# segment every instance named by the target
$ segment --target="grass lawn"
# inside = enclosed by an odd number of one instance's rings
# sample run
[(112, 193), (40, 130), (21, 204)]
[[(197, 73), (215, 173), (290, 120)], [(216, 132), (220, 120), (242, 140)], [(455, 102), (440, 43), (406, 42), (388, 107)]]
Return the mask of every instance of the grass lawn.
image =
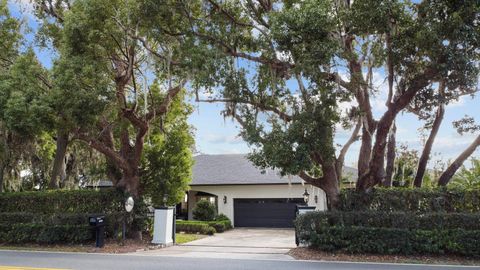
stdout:
[(181, 233), (177, 233), (176, 236), (176, 244), (182, 244), (186, 243), (206, 237), (204, 236), (206, 235), (193, 234)]

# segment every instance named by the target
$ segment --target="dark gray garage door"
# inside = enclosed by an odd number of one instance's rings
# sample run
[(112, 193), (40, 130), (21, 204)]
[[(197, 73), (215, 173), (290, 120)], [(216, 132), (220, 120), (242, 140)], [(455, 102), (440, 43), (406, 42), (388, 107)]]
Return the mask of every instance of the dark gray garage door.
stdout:
[(302, 203), (304, 199), (298, 198), (293, 199), (234, 199), (234, 226), (239, 227), (271, 227), (280, 228), (293, 227), (293, 221), (295, 218), (296, 205)]

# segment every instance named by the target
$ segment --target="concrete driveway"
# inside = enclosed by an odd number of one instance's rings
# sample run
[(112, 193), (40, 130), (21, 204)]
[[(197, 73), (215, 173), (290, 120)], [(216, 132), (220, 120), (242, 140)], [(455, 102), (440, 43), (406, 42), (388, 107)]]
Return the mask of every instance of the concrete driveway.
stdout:
[(290, 249), (295, 248), (294, 229), (274, 229), (252, 228), (238, 228), (201, 239), (184, 244), (157, 250), (142, 252), (136, 255), (180, 256), (181, 257), (218, 258), (243, 259), (290, 260), (294, 259), (287, 254)]

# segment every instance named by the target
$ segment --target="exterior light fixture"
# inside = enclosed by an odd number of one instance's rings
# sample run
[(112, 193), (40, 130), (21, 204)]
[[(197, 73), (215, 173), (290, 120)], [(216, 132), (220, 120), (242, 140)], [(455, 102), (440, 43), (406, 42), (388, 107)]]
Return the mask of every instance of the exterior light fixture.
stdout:
[(305, 203), (308, 204), (310, 194), (308, 192), (306, 188), (305, 191), (303, 194), (303, 198)]
[(225, 196), (223, 196), (223, 203), (226, 204), (227, 202), (227, 197)]
[(314, 198), (315, 203), (317, 204), (318, 202), (318, 195), (315, 195)]

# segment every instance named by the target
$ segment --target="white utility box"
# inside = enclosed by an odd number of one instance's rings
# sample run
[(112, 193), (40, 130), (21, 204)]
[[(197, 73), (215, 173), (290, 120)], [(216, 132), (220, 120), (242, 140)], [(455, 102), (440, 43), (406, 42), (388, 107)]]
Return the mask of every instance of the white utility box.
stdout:
[(171, 245), (174, 243), (175, 217), (175, 207), (165, 207), (156, 209), (155, 208), (154, 215), (154, 227), (153, 238), (152, 243), (156, 244), (165, 245)]

